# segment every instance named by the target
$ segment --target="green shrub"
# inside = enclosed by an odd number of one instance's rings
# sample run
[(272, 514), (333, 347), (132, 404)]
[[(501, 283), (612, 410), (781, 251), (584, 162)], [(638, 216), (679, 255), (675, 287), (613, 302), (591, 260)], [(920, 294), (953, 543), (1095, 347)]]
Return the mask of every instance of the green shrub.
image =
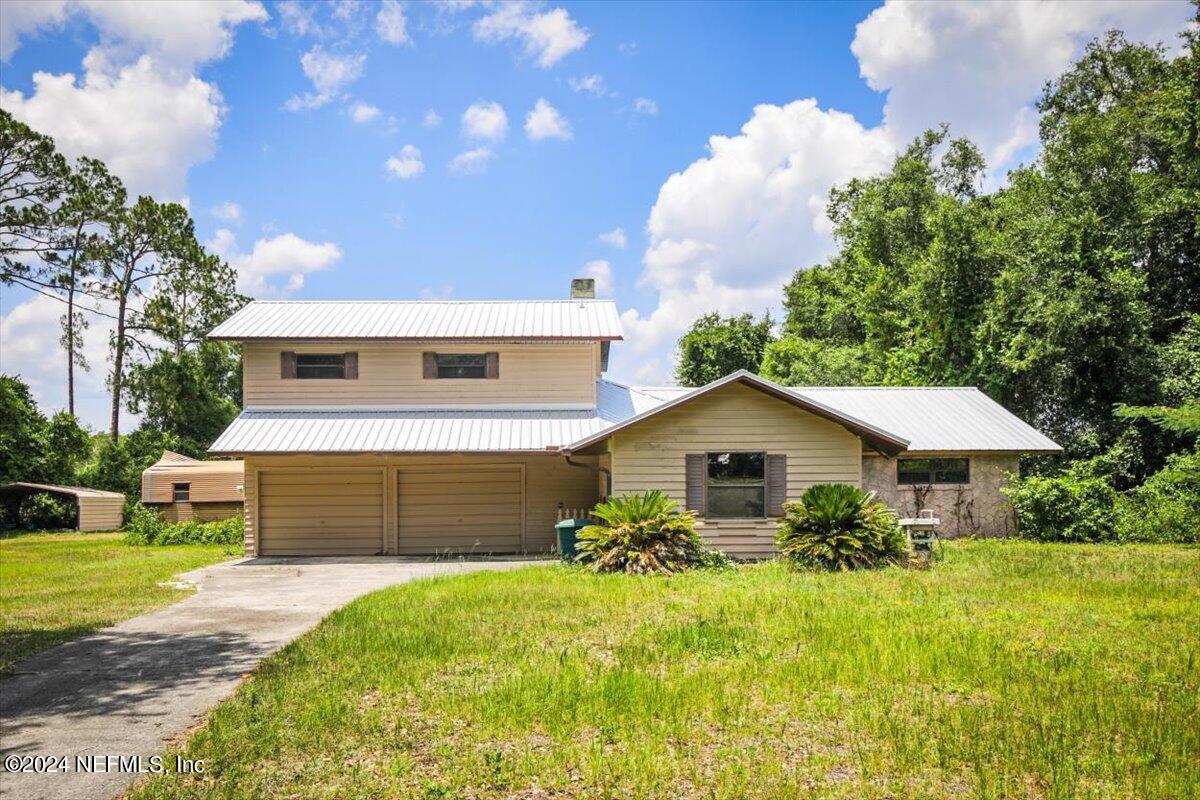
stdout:
[(214, 544), (239, 545), (243, 542), (244, 521), (241, 516), (206, 523), (193, 521), (166, 523), (156, 510), (137, 503), (129, 511), (124, 540), (127, 544), (151, 545)]
[(1200, 543), (1200, 452), (1170, 456), (1163, 469), (1149, 477), (1142, 485), (1121, 496), (1117, 504), (1115, 526), (1119, 538), (1124, 541), (1187, 543)]
[(1091, 474), (1081, 465), (1076, 465), (1057, 476), (1010, 477), (1010, 485), (1001, 490), (1008, 496), (1017, 516), (1017, 535), (1022, 538), (1050, 542), (1100, 542), (1114, 539), (1117, 495), (1107, 478)]
[(680, 512), (677, 504), (660, 491), (655, 490), (640, 494), (629, 494), (598, 504), (591, 514), (603, 523), (586, 527), (579, 532), (577, 562), (590, 565), (594, 572), (610, 572), (670, 574), (692, 567), (716, 567), (728, 565), (728, 560), (722, 555), (706, 547), (695, 529), (695, 516), (693, 512)]
[(72, 528), (76, 525), (77, 505), (73, 499), (67, 499), (44, 493), (39, 493), (26, 496), (21, 500), (18, 513), (20, 526), (29, 530), (54, 530)]
[(794, 565), (827, 570), (845, 570), (880, 567), (907, 561), (909, 554), (907, 540), (898, 525), (895, 514), (882, 503), (875, 501), (874, 494), (846, 484), (819, 484), (806, 490), (798, 502), (784, 503), (785, 515), (781, 521), (776, 539), (781, 558)]

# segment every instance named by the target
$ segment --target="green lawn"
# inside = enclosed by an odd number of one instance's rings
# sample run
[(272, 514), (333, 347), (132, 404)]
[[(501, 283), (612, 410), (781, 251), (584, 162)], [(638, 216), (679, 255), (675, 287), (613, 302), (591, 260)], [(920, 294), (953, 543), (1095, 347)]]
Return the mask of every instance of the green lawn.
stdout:
[(994, 541), (953, 545), (933, 570), (825, 575), (792, 573), (774, 564), (667, 579), (593, 575), (557, 566), (414, 583), (369, 595), (330, 616), (319, 627), (266, 662), (184, 747), (188, 756), (204, 758), (210, 771), (202, 778), (167, 775), (142, 786), (132, 797), (702, 798), (893, 797), (1193, 798), (1200, 783), (1200, 549), (1162, 546), (1066, 546)]
[(223, 546), (196, 546), (143, 547), (122, 545), (120, 533), (66, 533), (11, 534), (0, 539), (0, 673), (10, 670), (14, 662), (37, 651), (162, 606), (188, 595), (187, 591), (157, 585), (179, 573), (237, 556), (236, 549)]

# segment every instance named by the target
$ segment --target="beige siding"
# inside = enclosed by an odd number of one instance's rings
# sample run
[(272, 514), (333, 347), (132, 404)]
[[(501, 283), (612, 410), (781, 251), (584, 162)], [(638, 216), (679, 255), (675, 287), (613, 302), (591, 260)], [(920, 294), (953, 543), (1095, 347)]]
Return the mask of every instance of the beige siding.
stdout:
[(260, 472), (258, 508), (261, 516), (263, 536), (260, 551), (263, 555), (367, 555), (381, 553), (384, 548), (384, 470), (378, 468), (312, 471), (308, 470), (272, 470)]
[(158, 508), (163, 518), (169, 522), (178, 522), (194, 520), (201, 522), (207, 522), (226, 519), (242, 514), (244, 504), (240, 501), (235, 502), (186, 502), (160, 504)]
[(117, 530), (122, 527), (124, 498), (92, 497), (78, 497), (79, 516), (78, 527), (79, 531), (108, 531)]
[(205, 462), (157, 465), (144, 471), (142, 475), (142, 502), (147, 503), (173, 503), (172, 487), (174, 483), (188, 483), (190, 487), (190, 503), (215, 502), (240, 502), (243, 497), (241, 487), (244, 482), (244, 464), (240, 461), (209, 461)]
[(928, 488), (897, 484), (897, 459), (864, 454), (863, 488), (875, 492), (879, 498), (903, 517), (912, 517), (921, 509), (932, 509), (940, 521), (939, 535), (946, 538), (968, 536), (1003, 537), (1015, 533), (1015, 521), (1013, 511), (1001, 490), (1007, 483), (1007, 473), (1018, 473), (1020, 456), (1015, 454), (949, 452), (937, 453), (906, 454), (901, 457), (965, 457), (969, 459), (970, 482), (966, 484), (939, 484)]
[[(839, 482), (857, 485), (861, 484), (861, 439), (838, 425), (746, 386), (734, 384), (650, 418), (614, 435), (610, 441), (614, 496), (659, 488), (681, 504), (686, 500), (685, 458), (688, 453), (746, 450), (785, 454), (787, 458), (788, 499), (796, 499), (807, 487), (817, 483)], [(709, 542), (733, 555), (747, 558), (773, 554), (776, 523), (772, 520), (700, 520), (699, 530)]]
[(468, 553), (513, 553), (522, 551), (524, 528), (524, 470), (521, 465), (491, 467), (427, 467), (398, 470), (398, 554), (414, 554), (446, 551)]
[[(474, 495), (485, 494), (491, 498), (492, 510), (504, 522), (496, 527), (507, 542), (512, 542), (510, 474), (523, 474), (521, 524), (518, 540), (523, 537), (523, 552), (544, 553), (553, 549), (558, 503), (570, 508), (591, 507), (598, 498), (596, 473), (590, 469), (568, 466), (560, 455), (505, 456), (474, 454), (470, 455), (354, 456), (315, 455), (251, 457), (247, 459), (245, 523), (247, 555), (255, 554), (255, 542), (260, 526), (266, 530), (266, 540), (271, 538), (269, 515), (260, 525), (259, 483), (281, 471), (311, 473), (314, 487), (341, 468), (374, 469), (385, 475), (384, 512), (386, 551), (416, 553), (416, 539), (404, 537), (402, 501), (430, 495), (448, 499), (440, 512), (426, 501), (426, 513), (414, 516), (422, 526), (411, 532), (426, 532), (419, 544), (431, 546), (425, 553), (442, 551), (456, 547), (470, 549), (476, 540), (492, 535), (485, 528), (472, 529), (470, 541), (456, 539), (455, 522), (459, 516), (474, 523), (478, 513), (460, 514), (460, 510), (471, 509)], [(419, 476), (438, 472), (442, 488), (431, 488), (427, 479), (420, 495), (415, 488), (423, 483)], [(428, 533), (433, 530), (445, 531), (444, 544)], [(457, 493), (442, 491), (457, 483)]]
[[(597, 343), (500, 344), (372, 343), (308, 344), (296, 342), (281, 344), (247, 343), (244, 347), (243, 397), (245, 406), (390, 405), (435, 405), (532, 403), (595, 404), (595, 380), (599, 354)], [(354, 380), (314, 380), (282, 379), (280, 375), (280, 353), (286, 350), (309, 353), (332, 353), (354, 351), (359, 353), (359, 378)], [(496, 352), (500, 353), (499, 379), (426, 379), (422, 377), (422, 352), (460, 353)]]

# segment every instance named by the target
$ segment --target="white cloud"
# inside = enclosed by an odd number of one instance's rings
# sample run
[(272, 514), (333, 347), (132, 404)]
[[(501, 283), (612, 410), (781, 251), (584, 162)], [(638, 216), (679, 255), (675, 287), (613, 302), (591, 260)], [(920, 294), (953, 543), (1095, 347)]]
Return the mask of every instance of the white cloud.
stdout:
[(656, 101), (652, 99), (644, 97), (639, 97), (634, 100), (633, 109), (636, 113), (651, 116), (655, 116), (660, 112)]
[(73, 74), (54, 75), (44, 72), (34, 72), (32, 95), (0, 89), (0, 103), (15, 117), (54, 138), (59, 149), (70, 157), (85, 155), (101, 159), (125, 181), (131, 193), (150, 193), (161, 199), (179, 199), (184, 193), (188, 168), (213, 156), (223, 113), (222, 97), (216, 87), (193, 76), (176, 79), (165, 75), (149, 55), (113, 74), (89, 68), (80, 83)]
[(306, 5), (296, 0), (280, 0), (275, 6), (281, 22), (286, 31), (296, 36), (303, 36), (320, 33), (321, 29), (315, 19), (315, 6)]
[(586, 92), (602, 97), (610, 94), (606, 87), (602, 76), (598, 74), (591, 74), (580, 77), (574, 77), (568, 78), (568, 84), (573, 91), (578, 92)]
[(336, 97), (343, 88), (361, 77), (366, 58), (366, 54), (354, 54), (343, 56), (336, 56), (329, 53), (320, 45), (316, 45), (301, 57), (301, 63), (304, 74), (312, 83), (315, 91), (291, 97), (284, 106), (291, 111), (323, 106)]
[(243, 0), (216, 3), (193, 0), (165, 3), (116, 2), (109, 0), (76, 0), (72, 2), (18, 2), (9, 0), (0, 16), (0, 57), (6, 60), (18, 47), (22, 37), (63, 22), (72, 14), (85, 15), (101, 34), (101, 42), (96, 51), (117, 69), (134, 61), (142, 54), (152, 54), (156, 62), (168, 68), (189, 72), (198, 65), (226, 56), (232, 44), (234, 31), (241, 23), (267, 20), (268, 14), (260, 3)]
[(581, 273), (582, 277), (594, 278), (597, 297), (610, 297), (613, 292), (613, 282), (611, 264), (605, 260), (593, 260), (586, 263)]
[[(251, 252), (247, 254), (239, 251), (235, 235), (227, 229), (219, 229), (206, 247), (221, 257), (238, 271), (238, 290), (255, 297), (283, 297), (293, 294), (303, 288), (305, 275), (330, 268), (343, 256), (340, 248), (333, 242), (318, 243), (307, 241), (292, 233), (286, 233), (256, 241)], [(283, 284), (277, 281), (283, 277)]]
[(468, 107), (462, 116), (462, 130), (465, 135), (472, 138), (496, 141), (503, 140), (506, 134), (508, 125), (507, 116), (502, 106), (496, 102), (487, 102), (480, 100)]
[(534, 59), (540, 67), (549, 68), (571, 53), (583, 48), (591, 35), (576, 23), (564, 9), (556, 8), (542, 13), (534, 3), (514, 2), (502, 5), (474, 22), (473, 33), (477, 40), (490, 43), (512, 40), (522, 43), (526, 56)]
[(524, 128), (529, 139), (536, 141), (551, 138), (566, 140), (571, 139), (573, 135), (570, 123), (544, 98), (539, 98), (531, 111), (527, 115)]
[(603, 242), (619, 249), (624, 249), (628, 242), (626, 234), (622, 227), (617, 227), (609, 231), (600, 234), (598, 238)]
[(411, 43), (411, 39), (408, 33), (404, 5), (396, 0), (384, 0), (376, 17), (375, 29), (380, 38), (387, 43), (398, 45)]
[(494, 157), (494, 153), (489, 147), (481, 147), (460, 153), (450, 163), (449, 168), (452, 173), (462, 175), (480, 174), (486, 170), (488, 164)]
[(211, 214), (217, 219), (235, 224), (240, 224), (242, 217), (242, 210), (239, 204), (230, 200), (211, 209)]
[(993, 167), (999, 167), (1022, 148), (1036, 141), (1036, 113), (1031, 105), (1046, 81), (1062, 72), (1077, 57), (1086, 41), (1108, 28), (1122, 28), (1131, 39), (1173, 42), (1189, 12), (1184, 4), (1159, 0), (1128, 2), (1018, 3), (886, 3), (858, 24), (851, 49), (859, 61), (861, 75), (874, 90), (888, 93), (884, 111), (885, 124), (898, 139), (908, 139), (941, 122), (951, 122), (955, 134), (968, 136), (980, 145)]
[(392, 176), (402, 180), (412, 179), (420, 175), (424, 170), (424, 164), (421, 157), (421, 151), (410, 143), (403, 147), (398, 155), (389, 157), (385, 163), (385, 167)]
[(453, 286), (447, 284), (439, 287), (424, 287), (418, 291), (418, 296), (424, 300), (447, 300), (452, 298), (455, 290)]
[(422, 126), (429, 128), (433, 128), (438, 126), (441, 124), (442, 120), (439, 114), (432, 109), (428, 109), (425, 113), (422, 119)]
[(381, 112), (379, 108), (373, 105), (361, 101), (353, 104), (349, 111), (352, 121), (358, 124), (366, 124), (374, 120), (380, 116)]
[[(50, 414), (67, 409), (66, 376), (66, 353), (56, 346), (61, 334), (60, 320), (66, 309), (62, 302), (43, 295), (32, 295), (11, 308), (8, 313), (0, 317), (0, 372), (17, 376), (29, 385), (34, 398), (42, 412)], [(89, 326), (83, 333), (83, 355), (92, 369), (86, 371), (76, 367), (75, 374), (76, 414), (84, 424), (96, 430), (108, 428), (110, 396), (105, 386), (107, 371), (108, 343), (113, 321), (95, 314), (86, 314)], [(122, 409), (123, 428), (128, 430), (137, 420)]]

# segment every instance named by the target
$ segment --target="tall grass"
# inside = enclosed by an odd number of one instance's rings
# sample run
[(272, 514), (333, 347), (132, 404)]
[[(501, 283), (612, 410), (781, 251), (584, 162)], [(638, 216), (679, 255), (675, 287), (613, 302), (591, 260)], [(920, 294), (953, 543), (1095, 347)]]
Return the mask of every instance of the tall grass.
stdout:
[(185, 748), (189, 756), (205, 758), (212, 772), (203, 780), (168, 775), (143, 787), (134, 796), (333, 797), (914, 797), (1193, 798), (1200, 778), (1200, 550), (1157, 546), (1106, 547), (977, 542), (953, 545), (934, 570), (826, 575), (795, 573), (773, 564), (673, 577), (597, 576), (562, 567), (466, 576), (402, 586), (362, 598), (270, 660)]

